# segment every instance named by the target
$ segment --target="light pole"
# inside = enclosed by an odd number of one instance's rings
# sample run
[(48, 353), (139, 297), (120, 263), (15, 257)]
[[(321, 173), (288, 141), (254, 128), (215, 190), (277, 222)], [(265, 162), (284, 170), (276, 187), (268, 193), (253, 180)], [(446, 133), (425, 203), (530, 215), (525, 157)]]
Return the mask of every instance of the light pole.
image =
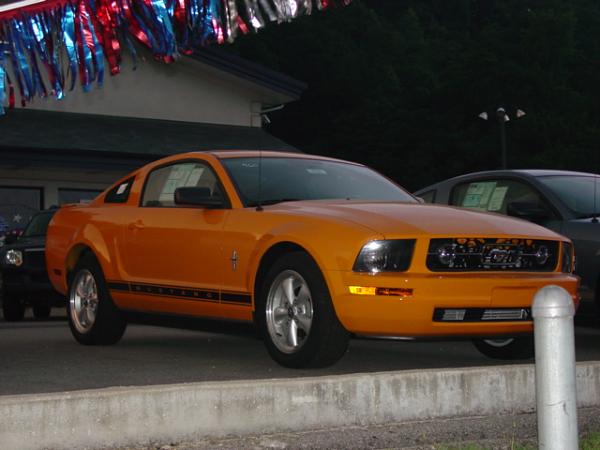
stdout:
[[(501, 150), (502, 168), (504, 170), (508, 168), (507, 157), (506, 134), (506, 122), (511, 121), (506, 111), (503, 107), (498, 107), (496, 110), (495, 115), (500, 127)], [(518, 119), (526, 115), (524, 111), (518, 108), (514, 116)], [(488, 120), (488, 113), (484, 111), (477, 116), (484, 120)]]

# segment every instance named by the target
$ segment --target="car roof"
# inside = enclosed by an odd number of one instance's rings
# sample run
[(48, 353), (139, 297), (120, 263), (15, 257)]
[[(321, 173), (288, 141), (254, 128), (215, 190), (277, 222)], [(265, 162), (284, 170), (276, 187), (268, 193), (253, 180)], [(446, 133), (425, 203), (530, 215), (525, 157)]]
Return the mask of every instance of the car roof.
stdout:
[(216, 150), (212, 151), (194, 152), (191, 153), (210, 154), (219, 159), (239, 158), (250, 157), (277, 158), (277, 157), (284, 158), (306, 159), (339, 162), (357, 165), (362, 165), (362, 164), (350, 161), (323, 156), (303, 153), (276, 151), (243, 150), (242, 150)]
[(582, 172), (561, 170), (539, 169), (515, 169), (511, 170), (496, 170), (475, 172), (466, 174), (451, 178), (452, 179), (457, 179), (465, 177), (482, 176), (494, 176), (519, 175), (527, 177), (556, 176), (597, 176), (597, 174)]
[(473, 172), (457, 176), (440, 181), (416, 190), (414, 194), (419, 195), (432, 190), (461, 181), (479, 177), (505, 177), (516, 176), (529, 179), (547, 176), (598, 176), (598, 174), (582, 172), (561, 170), (541, 169), (509, 169), (504, 170), (494, 170)]

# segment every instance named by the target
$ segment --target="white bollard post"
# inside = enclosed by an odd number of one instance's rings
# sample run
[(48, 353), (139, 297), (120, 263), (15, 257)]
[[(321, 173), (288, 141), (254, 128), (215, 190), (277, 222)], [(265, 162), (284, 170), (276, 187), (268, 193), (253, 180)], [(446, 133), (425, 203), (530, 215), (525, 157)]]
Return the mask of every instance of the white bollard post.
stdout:
[(551, 285), (542, 288), (535, 294), (532, 307), (532, 315), (534, 320), (536, 396), (538, 431), (538, 448), (546, 450), (578, 450), (578, 437), (574, 332), (573, 318), (575, 311), (571, 295), (562, 287)]

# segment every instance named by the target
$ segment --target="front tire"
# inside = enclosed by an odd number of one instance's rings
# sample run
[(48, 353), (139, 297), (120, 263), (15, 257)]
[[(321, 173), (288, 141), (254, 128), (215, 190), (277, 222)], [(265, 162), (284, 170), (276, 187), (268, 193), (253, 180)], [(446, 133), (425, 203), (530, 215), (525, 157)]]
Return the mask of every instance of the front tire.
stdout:
[(267, 272), (258, 295), (257, 310), (257, 319), (259, 330), (271, 357), (282, 366), (293, 368), (324, 367), (332, 364), (339, 360), (346, 352), (350, 336), (339, 321), (336, 315), (329, 292), (322, 274), (313, 259), (305, 252), (293, 252), (280, 257)]
[(117, 343), (121, 338), (125, 331), (127, 323), (123, 315), (114, 304), (109, 294), (101, 268), (93, 254), (87, 252), (78, 262), (74, 270), (69, 289), (69, 296), (67, 306), (67, 312), (70, 328), (73, 335), (78, 342), (85, 345), (111, 345)]
[(17, 297), (10, 295), (5, 294), (2, 299), (2, 303), (3, 315), (5, 320), (10, 322), (14, 322), (23, 320), (25, 313), (25, 306), (24, 302)]
[(534, 341), (533, 336), (522, 336), (520, 337), (489, 339), (481, 339), (473, 340), (475, 347), (483, 354), (488, 357), (493, 359), (510, 360), (531, 359), (534, 355)]

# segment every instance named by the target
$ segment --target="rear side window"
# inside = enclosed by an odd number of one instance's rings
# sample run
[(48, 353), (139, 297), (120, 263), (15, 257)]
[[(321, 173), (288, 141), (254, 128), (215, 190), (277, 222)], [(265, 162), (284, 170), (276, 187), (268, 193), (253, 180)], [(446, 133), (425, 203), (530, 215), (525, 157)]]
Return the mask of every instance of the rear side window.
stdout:
[(104, 203), (125, 203), (128, 199), (130, 191), (134, 181), (134, 177), (133, 177), (123, 182), (118, 184), (109, 191), (105, 196)]

